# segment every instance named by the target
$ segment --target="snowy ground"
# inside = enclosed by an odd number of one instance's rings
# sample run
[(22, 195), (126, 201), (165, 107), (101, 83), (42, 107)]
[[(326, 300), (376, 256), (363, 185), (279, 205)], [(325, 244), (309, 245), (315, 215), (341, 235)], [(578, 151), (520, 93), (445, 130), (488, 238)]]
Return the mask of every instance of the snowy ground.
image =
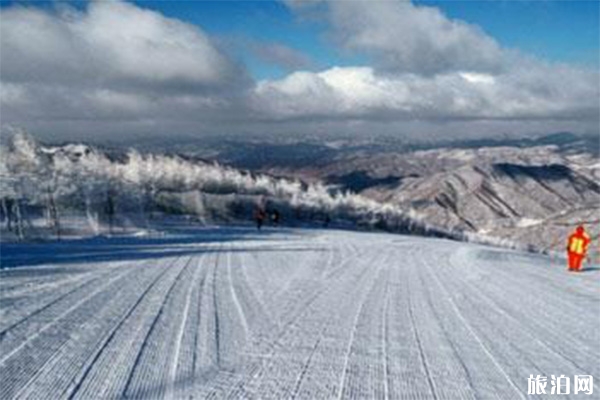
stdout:
[(162, 237), (81, 240), (54, 244), (2, 245), (0, 337), (0, 398), (60, 399), (135, 398), (283, 398), (514, 399), (526, 397), (528, 375), (588, 375), (595, 376), (594, 397), (600, 393), (600, 269), (593, 267), (580, 274), (567, 274), (562, 264), (543, 257), (463, 243), (395, 235), (309, 230), (268, 230), (259, 234), (250, 229), (176, 231)]

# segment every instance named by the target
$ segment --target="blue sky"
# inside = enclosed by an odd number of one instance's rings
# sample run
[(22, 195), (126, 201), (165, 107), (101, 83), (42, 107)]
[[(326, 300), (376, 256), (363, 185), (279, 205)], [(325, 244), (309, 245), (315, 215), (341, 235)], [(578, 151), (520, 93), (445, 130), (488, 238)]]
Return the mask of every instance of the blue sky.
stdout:
[(227, 133), (313, 135), (338, 133), (364, 135), (381, 133), (412, 138), (445, 139), (451, 136), (536, 135), (551, 132), (598, 133), (600, 101), (600, 26), (600, 2), (575, 0), (551, 1), (358, 1), (321, 0), (318, 4), (301, 0), (286, 2), (258, 1), (68, 1), (1, 1), (0, 107), (4, 118), (0, 126), (18, 126), (53, 137), (63, 133), (106, 135), (142, 134), (165, 135), (169, 132), (200, 136)]
[[(438, 7), (449, 17), (477, 25), (504, 46), (554, 62), (565, 62), (597, 67), (599, 63), (600, 33), (599, 28), (600, 2), (580, 0), (544, 1), (475, 1), (418, 1), (414, 4)], [(300, 18), (281, 2), (261, 1), (139, 1), (140, 6), (158, 10), (164, 14), (199, 25), (207, 32), (224, 37), (235, 36), (247, 36), (257, 40), (279, 42), (305, 53), (315, 62), (315, 68), (337, 65), (353, 65), (366, 63), (367, 59), (358, 55), (338, 51), (328, 38), (326, 22), (315, 18)], [(238, 47), (238, 54), (248, 65), (257, 79), (280, 77), (286, 72), (262, 62)]]
[(599, 60), (599, 36), (600, 2), (583, 0), (544, 0), (526, 1), (422, 1), (417, 3), (440, 7), (449, 17), (460, 19), (478, 25), (503, 45), (553, 61), (575, 63), (598, 67)]
[(326, 40), (326, 26), (325, 21), (300, 19), (281, 2), (261, 1), (189, 1), (185, 2), (143, 1), (137, 3), (141, 6), (159, 10), (163, 14), (196, 24), (209, 33), (215, 35), (227, 43), (240, 44), (229, 49), (246, 64), (256, 79), (277, 78), (285, 75), (286, 71), (255, 57), (239, 39), (243, 38), (272, 43), (280, 43), (306, 54), (314, 63), (311, 68), (322, 69), (335, 65), (353, 65), (366, 61), (362, 57), (348, 54), (342, 55)]

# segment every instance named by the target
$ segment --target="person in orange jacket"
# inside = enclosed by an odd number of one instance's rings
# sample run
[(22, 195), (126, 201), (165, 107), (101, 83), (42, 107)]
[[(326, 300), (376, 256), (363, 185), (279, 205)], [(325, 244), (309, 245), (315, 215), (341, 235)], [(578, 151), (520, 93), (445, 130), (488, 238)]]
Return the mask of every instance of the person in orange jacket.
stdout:
[(567, 249), (569, 266), (569, 271), (575, 271), (577, 272), (581, 270), (582, 261), (586, 256), (588, 246), (591, 241), (583, 226), (578, 226), (575, 232), (569, 236), (568, 241)]

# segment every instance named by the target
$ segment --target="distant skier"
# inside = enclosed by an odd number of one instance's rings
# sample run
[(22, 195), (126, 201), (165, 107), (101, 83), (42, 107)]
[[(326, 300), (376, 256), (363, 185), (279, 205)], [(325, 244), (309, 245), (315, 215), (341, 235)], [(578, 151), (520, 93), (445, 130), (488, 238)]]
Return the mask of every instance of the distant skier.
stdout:
[(280, 214), (278, 210), (276, 209), (272, 211), (271, 216), (271, 222), (274, 226), (278, 226), (280, 221)]
[(324, 228), (328, 228), (329, 225), (331, 221), (329, 214), (326, 214), (324, 219), (323, 226)]
[(588, 246), (591, 241), (583, 226), (578, 226), (575, 232), (569, 236), (568, 240), (567, 251), (568, 255), (569, 271), (573, 271), (577, 272), (581, 270), (581, 267), (583, 260), (586, 256)]
[(261, 208), (256, 208), (256, 209), (254, 213), (254, 218), (256, 222), (257, 228), (257, 230), (261, 230), (262, 225), (263, 225), (266, 215), (265, 211)]
[(105, 208), (105, 212), (107, 216), (109, 225), (109, 234), (112, 235), (113, 231), (115, 216), (115, 204), (114, 199), (116, 195), (115, 190), (111, 188), (108, 190)]

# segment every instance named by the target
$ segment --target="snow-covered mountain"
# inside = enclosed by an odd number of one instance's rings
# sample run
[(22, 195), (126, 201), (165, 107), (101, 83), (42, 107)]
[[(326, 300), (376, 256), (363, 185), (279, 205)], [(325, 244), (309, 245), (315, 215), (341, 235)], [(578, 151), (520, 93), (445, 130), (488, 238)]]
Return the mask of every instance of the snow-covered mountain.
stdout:
[[(366, 197), (407, 210), (430, 224), (450, 230), (457, 230), (505, 238), (541, 249), (562, 250), (566, 236), (578, 224), (583, 223), (591, 230), (594, 237), (598, 237), (600, 226), (600, 161), (594, 154), (580, 151), (564, 151), (555, 145), (527, 147), (498, 146), (475, 149), (438, 149), (397, 154), (359, 155), (344, 157), (317, 169), (307, 168), (293, 172), (298, 176), (311, 177), (351, 189)], [(278, 169), (277, 173), (291, 172)]]
[[(287, 224), (321, 224), (328, 218), (336, 225), (351, 227), (373, 227), (390, 231), (418, 233), (489, 242), (538, 250), (562, 250), (566, 236), (579, 223), (585, 223), (594, 238), (598, 237), (600, 226), (600, 163), (596, 154), (574, 146), (572, 140), (565, 144), (535, 143), (531, 146), (492, 146), (477, 148), (443, 148), (414, 151), (384, 151), (363, 146), (350, 150), (346, 147), (320, 152), (297, 146), (299, 153), (288, 166), (281, 152), (278, 166), (253, 158), (254, 172), (220, 164), (218, 160), (226, 158), (208, 144), (205, 150), (217, 155), (211, 162), (194, 156), (132, 150), (105, 150), (83, 144), (43, 146), (21, 133), (0, 148), (0, 176), (3, 228), (20, 236), (34, 235), (44, 229), (68, 234), (69, 217), (96, 234), (114, 225), (122, 227), (150, 227), (157, 214), (186, 215), (207, 223), (250, 223), (256, 206), (278, 210)], [(305, 153), (314, 156), (309, 164), (303, 161)]]

